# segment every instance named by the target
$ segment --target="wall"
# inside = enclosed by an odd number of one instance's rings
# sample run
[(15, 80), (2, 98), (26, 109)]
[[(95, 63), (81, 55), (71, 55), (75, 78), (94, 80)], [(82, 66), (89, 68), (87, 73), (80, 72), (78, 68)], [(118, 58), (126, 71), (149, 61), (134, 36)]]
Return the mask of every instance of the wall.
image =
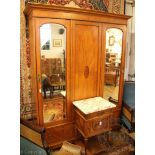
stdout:
[(131, 20), (130, 18), (128, 22), (127, 37), (127, 43), (126, 56), (125, 73), (125, 80), (132, 80), (130, 79), (134, 80), (134, 79), (129, 77), (128, 74), (132, 75), (135, 74), (135, 9), (134, 0), (126, 0), (125, 7), (125, 14), (128, 15), (132, 16)]

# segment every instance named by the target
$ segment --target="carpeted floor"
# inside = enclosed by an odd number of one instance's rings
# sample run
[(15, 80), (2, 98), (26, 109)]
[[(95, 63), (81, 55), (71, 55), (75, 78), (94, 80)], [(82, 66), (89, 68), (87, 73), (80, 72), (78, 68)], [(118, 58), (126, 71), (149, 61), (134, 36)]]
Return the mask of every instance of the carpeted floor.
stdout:
[(106, 134), (101, 136), (101, 137), (98, 138), (98, 139), (100, 142), (101, 140), (100, 145), (106, 146), (104, 152), (103, 150), (100, 154), (99, 152), (98, 155), (129, 155), (134, 154), (134, 143), (135, 143), (133, 138), (132, 138), (125, 132), (121, 130), (119, 131), (114, 131), (109, 133), (109, 140), (107, 141), (105, 137), (106, 137)]
[(64, 116), (64, 112), (62, 111), (64, 111), (63, 107), (64, 101), (62, 96), (56, 96), (50, 99), (48, 98), (49, 99), (44, 99), (43, 104), (43, 110), (44, 122), (47, 122), (45, 123), (58, 120), (62, 120)]
[[(132, 138), (126, 129), (122, 126), (121, 130), (119, 131), (113, 131), (109, 132), (96, 136), (89, 138), (88, 142), (87, 155), (135, 155), (135, 142), (134, 137)], [(73, 142), (76, 146), (77, 145), (81, 147), (81, 155), (85, 155), (84, 142), (82, 136), (81, 139), (77, 140)], [(60, 150), (55, 150), (58, 151)], [(133, 135), (133, 132), (132, 134)]]
[[(134, 148), (135, 143), (133, 138), (131, 138), (125, 131), (121, 131), (121, 130), (119, 131), (115, 131), (103, 134), (90, 138), (89, 139), (88, 146), (87, 155), (134, 155), (135, 147)], [(82, 147), (82, 154), (86, 154), (84, 152), (84, 144), (78, 142), (76, 143)]]

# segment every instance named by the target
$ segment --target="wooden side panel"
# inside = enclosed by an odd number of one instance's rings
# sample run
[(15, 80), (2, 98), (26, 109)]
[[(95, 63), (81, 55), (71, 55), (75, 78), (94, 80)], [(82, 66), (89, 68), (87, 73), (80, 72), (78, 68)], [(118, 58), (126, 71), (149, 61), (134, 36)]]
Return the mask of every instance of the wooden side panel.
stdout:
[(20, 124), (20, 135), (28, 139), (38, 145), (42, 147), (43, 147), (42, 141), (41, 134), (29, 128), (22, 124)]
[(75, 127), (73, 123), (69, 123), (67, 124), (66, 124), (55, 126), (48, 128), (46, 128), (46, 133), (45, 137), (47, 142), (49, 146), (55, 146), (59, 145), (64, 141), (66, 140), (69, 141), (76, 138), (77, 132), (75, 129)]
[(96, 23), (88, 22), (84, 22), (76, 21), (78, 22), (73, 22), (73, 68), (74, 76), (73, 74), (74, 84), (74, 100), (75, 100), (92, 97), (97, 96), (99, 93), (99, 86), (98, 88), (99, 82), (99, 61), (100, 47), (101, 41), (100, 28), (100, 24)]
[(113, 114), (110, 121), (110, 126), (114, 129), (116, 129), (120, 127), (120, 116), (121, 110), (119, 109), (116, 110), (115, 111), (114, 109)]
[(37, 124), (39, 124), (39, 109), (38, 105), (37, 90), (37, 77), (36, 73), (37, 69), (36, 66), (36, 62), (35, 41), (36, 40), (35, 35), (35, 25), (34, 18), (30, 18), (28, 22), (29, 24), (29, 34), (30, 46), (31, 62), (31, 68), (30, 68), (32, 84), (31, 87), (32, 85), (32, 105), (36, 106), (33, 108), (33, 112), (32, 114), (34, 118), (37, 118)]

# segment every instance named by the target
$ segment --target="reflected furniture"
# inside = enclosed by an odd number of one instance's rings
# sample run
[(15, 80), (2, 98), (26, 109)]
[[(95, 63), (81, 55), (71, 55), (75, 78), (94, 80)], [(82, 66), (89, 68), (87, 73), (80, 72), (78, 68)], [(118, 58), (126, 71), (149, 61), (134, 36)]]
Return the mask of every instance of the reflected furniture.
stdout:
[(42, 81), (42, 89), (44, 94), (43, 95), (45, 99), (47, 95), (46, 96), (47, 91), (50, 91), (50, 99), (53, 93), (53, 87), (51, 83), (49, 78), (46, 76)]
[(105, 74), (105, 84), (108, 85), (106, 84), (111, 85), (112, 85), (116, 86), (117, 84), (118, 79), (119, 75), (119, 67), (116, 67), (112, 65), (106, 65)]
[(54, 91), (57, 90), (65, 90), (65, 75), (62, 70), (63, 69), (62, 65), (61, 60), (60, 58), (44, 58), (42, 59), (41, 60), (41, 70), (42, 74), (45, 74), (48, 78), (49, 79), (44, 79), (44, 81), (42, 81), (42, 86), (44, 94), (45, 99), (46, 97), (46, 91), (50, 91), (50, 99), (53, 94), (54, 96)]
[[(131, 17), (122, 15), (111, 14), (93, 10), (88, 10), (58, 6), (28, 3), (24, 11), (27, 18), (30, 44), (31, 62), (32, 99), (34, 110), (33, 108), (32, 114), (36, 124), (46, 129), (45, 138), (49, 147), (57, 147), (61, 145), (63, 141), (67, 141), (74, 140), (79, 137), (79, 132), (75, 126), (75, 122), (80, 119), (84, 122), (88, 120), (88, 124), (83, 124), (82, 126), (86, 125), (85, 130), (88, 126), (91, 131), (83, 131), (86, 138), (90, 136), (95, 135), (104, 131), (108, 131), (119, 127), (120, 125), (118, 124), (120, 117), (123, 89), (122, 87), (123, 83), (125, 58), (127, 21)], [(66, 30), (65, 32), (66, 38), (62, 41), (62, 45), (65, 44), (65, 68), (64, 72), (65, 78), (65, 90), (60, 90), (60, 96), (62, 91), (66, 91), (63, 100), (65, 104), (63, 111), (65, 111), (66, 115), (63, 119), (49, 122), (44, 122), (44, 106), (46, 107), (42, 93), (42, 87), (40, 77), (42, 73), (41, 63), (42, 59), (42, 52), (40, 39), (41, 33), (41, 27), (45, 26), (47, 24), (62, 27)], [(123, 36), (122, 41), (122, 50), (121, 63), (119, 77), (119, 98), (115, 108), (108, 110), (102, 110), (99, 112), (93, 112), (93, 116), (90, 114), (84, 116), (80, 113), (80, 109), (76, 109), (75, 112), (72, 102), (79, 100), (96, 97), (103, 97), (104, 93), (105, 73), (106, 36), (106, 31), (109, 29), (114, 27), (122, 32)], [(55, 55), (61, 47), (60, 43), (56, 42), (54, 45)], [(64, 87), (64, 85), (59, 83), (57, 87)], [(54, 31), (54, 33), (58, 33), (59, 28)], [(112, 123), (109, 127), (109, 119)], [(55, 87), (56, 82), (51, 84)], [(55, 40), (59, 38), (54, 38)]]
[(122, 123), (130, 130), (128, 131), (134, 131), (135, 127), (135, 82), (133, 81), (125, 81), (124, 86), (123, 99), (122, 103), (123, 102), (121, 119)]

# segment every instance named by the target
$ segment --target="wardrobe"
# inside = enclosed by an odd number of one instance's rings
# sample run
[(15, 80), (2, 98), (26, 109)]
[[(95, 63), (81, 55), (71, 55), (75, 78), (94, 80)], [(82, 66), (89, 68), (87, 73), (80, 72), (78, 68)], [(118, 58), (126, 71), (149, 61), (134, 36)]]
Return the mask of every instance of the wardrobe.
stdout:
[(86, 10), (78, 8), (71, 8), (67, 7), (28, 3), (24, 11), (27, 21), (30, 44), (31, 64), (32, 97), (32, 102), (34, 106), (33, 117), (35, 123), (46, 128), (46, 140), (49, 146), (52, 147), (59, 145), (65, 140), (69, 141), (76, 139), (79, 134), (75, 127), (75, 114), (73, 105), (73, 101), (96, 97), (102, 97), (108, 100), (114, 101), (116, 105), (111, 118), (114, 123), (110, 124), (112, 129), (119, 127), (119, 119), (121, 110), (125, 62), (126, 40), (127, 22), (130, 17), (123, 15), (119, 15), (92, 10)]

